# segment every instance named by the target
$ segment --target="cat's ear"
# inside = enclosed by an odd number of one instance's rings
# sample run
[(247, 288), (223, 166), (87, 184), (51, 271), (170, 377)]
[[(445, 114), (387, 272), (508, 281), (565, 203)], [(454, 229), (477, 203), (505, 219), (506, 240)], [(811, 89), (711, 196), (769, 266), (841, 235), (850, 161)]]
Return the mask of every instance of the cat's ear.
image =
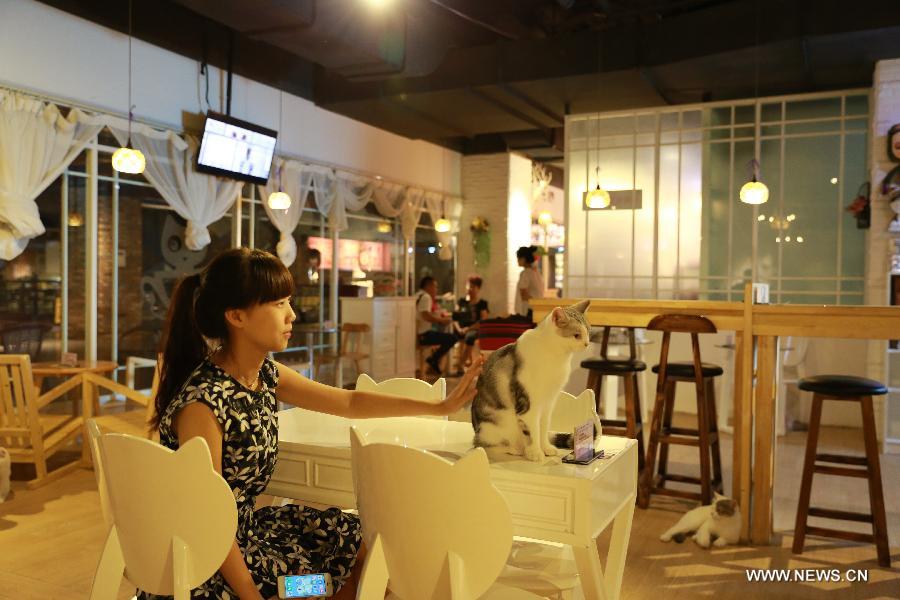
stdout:
[(555, 307), (551, 313), (551, 318), (553, 322), (557, 327), (561, 327), (567, 323), (569, 318), (561, 307)]
[(585, 313), (587, 309), (590, 304), (590, 299), (585, 299), (569, 307), (583, 314)]

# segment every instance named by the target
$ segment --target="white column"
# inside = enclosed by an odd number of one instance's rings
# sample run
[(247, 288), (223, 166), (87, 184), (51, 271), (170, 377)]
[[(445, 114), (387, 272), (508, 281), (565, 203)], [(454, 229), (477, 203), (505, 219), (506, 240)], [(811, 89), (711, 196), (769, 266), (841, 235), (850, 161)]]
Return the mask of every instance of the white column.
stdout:
[(87, 176), (85, 217), (84, 221), (86, 234), (85, 263), (85, 341), (84, 360), (97, 360), (97, 312), (98, 302), (97, 293), (98, 271), (98, 232), (99, 228), (98, 207), (98, 153), (95, 141), (87, 151), (87, 161), (86, 166)]

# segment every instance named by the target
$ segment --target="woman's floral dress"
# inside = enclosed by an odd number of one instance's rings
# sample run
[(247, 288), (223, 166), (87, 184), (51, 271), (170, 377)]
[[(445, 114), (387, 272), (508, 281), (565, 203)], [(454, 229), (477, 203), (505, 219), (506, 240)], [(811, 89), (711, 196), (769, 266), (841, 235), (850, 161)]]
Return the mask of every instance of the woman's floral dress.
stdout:
[[(274, 363), (267, 358), (260, 371), (260, 387), (256, 392), (248, 389), (207, 358), (194, 372), (162, 416), (160, 427), (160, 442), (172, 450), (178, 449), (175, 419), (180, 409), (193, 402), (201, 402), (212, 410), (223, 431), (222, 458), (222, 475), (233, 491), (238, 509), (237, 540), (253, 578), (265, 599), (277, 595), (277, 576), (305, 572), (330, 572), (336, 592), (349, 576), (362, 541), (358, 518), (334, 508), (322, 510), (294, 505), (254, 509), (257, 496), (267, 487), (277, 460), (278, 419), (274, 392), (278, 381), (278, 372)], [(193, 592), (191, 598), (208, 598), (235, 600), (239, 597), (228, 585), (220, 573), (216, 573)], [(138, 590), (138, 599), (145, 600), (166, 598)]]

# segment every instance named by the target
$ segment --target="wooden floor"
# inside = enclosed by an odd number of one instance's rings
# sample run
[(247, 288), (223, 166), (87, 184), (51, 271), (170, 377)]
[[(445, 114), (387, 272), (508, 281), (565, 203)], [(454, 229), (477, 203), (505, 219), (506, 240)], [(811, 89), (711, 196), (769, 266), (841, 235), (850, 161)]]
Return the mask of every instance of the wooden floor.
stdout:
[[(900, 598), (900, 456), (883, 456), (883, 469), (894, 570), (877, 567), (874, 547), (808, 537), (807, 550), (801, 557), (791, 554), (790, 548), (805, 433), (792, 433), (779, 441), (776, 474), (775, 526), (782, 536), (779, 547), (736, 547), (703, 551), (690, 541), (680, 544), (659, 542), (658, 537), (692, 505), (668, 498), (654, 498), (648, 510), (636, 509), (624, 579), (622, 599), (676, 600), (709, 597), (717, 600), (755, 598), (803, 599), (838, 598), (842, 600)], [(99, 511), (99, 500), (92, 471), (79, 470), (36, 491), (25, 490), (21, 481), (14, 481), (13, 494), (0, 508), (0, 600), (86, 599), (105, 535)], [(745, 569), (838, 569), (842, 573), (850, 569), (868, 569), (869, 583), (749, 583)], [(834, 508), (867, 510), (867, 495), (859, 480), (821, 477), (813, 489), (814, 498), (825, 499)], [(857, 429), (824, 428), (823, 443), (832, 448), (859, 449)], [(674, 447), (671, 471), (692, 472), (693, 449)], [(130, 598), (133, 590), (123, 583), (119, 598)], [(722, 453), (730, 455), (730, 436), (724, 435)], [(730, 473), (726, 473), (726, 490), (730, 484)], [(601, 536), (601, 550), (607, 541)]]

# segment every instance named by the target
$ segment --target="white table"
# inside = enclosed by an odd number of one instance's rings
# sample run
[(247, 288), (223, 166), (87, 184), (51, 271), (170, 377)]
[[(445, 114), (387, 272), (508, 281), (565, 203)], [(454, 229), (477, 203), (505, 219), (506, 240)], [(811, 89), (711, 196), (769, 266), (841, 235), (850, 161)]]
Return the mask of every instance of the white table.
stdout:
[[(552, 461), (540, 464), (512, 457), (491, 463), (492, 482), (508, 502), (517, 536), (562, 543), (572, 546), (585, 598), (615, 600), (619, 597), (636, 496), (637, 449), (635, 440), (604, 435), (598, 447), (616, 454), (586, 466), (570, 465)], [(349, 427), (356, 426), (366, 433), (368, 441), (397, 443), (429, 450), (450, 459), (461, 457), (472, 448), (473, 430), (469, 423), (409, 417), (385, 419), (350, 420), (295, 408), (279, 412), (279, 460), (266, 493), (297, 500), (354, 509), (356, 503), (352, 480)], [(605, 572), (597, 548), (596, 539), (611, 523), (613, 528)]]

